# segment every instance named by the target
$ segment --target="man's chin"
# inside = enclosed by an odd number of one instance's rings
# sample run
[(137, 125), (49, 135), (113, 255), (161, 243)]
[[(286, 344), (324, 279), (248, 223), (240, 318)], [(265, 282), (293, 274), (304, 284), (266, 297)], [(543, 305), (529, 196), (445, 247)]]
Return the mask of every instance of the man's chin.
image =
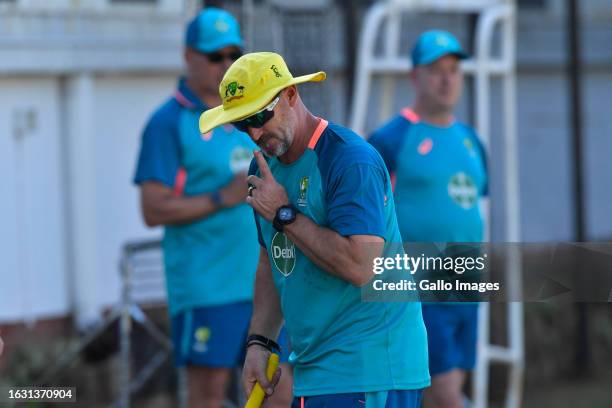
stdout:
[(454, 98), (449, 96), (448, 98), (445, 98), (441, 100), (440, 99), (439, 106), (445, 110), (454, 110), (455, 107), (458, 101)]
[(260, 147), (260, 148), (263, 153), (266, 157), (279, 157), (285, 154), (287, 150), (282, 147), (284, 146), (276, 146), (276, 148), (272, 148), (272, 149), (261, 146)]
[(276, 157), (277, 157), (283, 154), (277, 154), (279, 153), (278, 150), (280, 149), (272, 149), (274, 150), (267, 149), (263, 147), (260, 147), (261, 150), (264, 155), (265, 156), (269, 158)]

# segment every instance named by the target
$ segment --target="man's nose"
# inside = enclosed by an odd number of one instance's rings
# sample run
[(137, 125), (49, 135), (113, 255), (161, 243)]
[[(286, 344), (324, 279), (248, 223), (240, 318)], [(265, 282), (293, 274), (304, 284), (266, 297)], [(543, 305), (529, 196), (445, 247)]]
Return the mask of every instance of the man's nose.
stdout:
[(260, 128), (249, 127), (248, 130), (248, 132), (251, 138), (254, 142), (257, 142), (261, 137), (263, 133), (262, 129)]
[(443, 76), (443, 82), (447, 84), (451, 83), (453, 80), (453, 73), (445, 73)]

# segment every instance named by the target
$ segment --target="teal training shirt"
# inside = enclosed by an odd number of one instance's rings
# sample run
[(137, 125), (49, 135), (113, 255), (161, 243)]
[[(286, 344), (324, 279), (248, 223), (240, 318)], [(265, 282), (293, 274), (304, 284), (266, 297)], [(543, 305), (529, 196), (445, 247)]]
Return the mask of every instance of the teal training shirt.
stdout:
[[(163, 245), (169, 308), (172, 317), (188, 308), (211, 306), (251, 300), (259, 250), (256, 240), (257, 232), (250, 207), (245, 203), (232, 208), (220, 210), (205, 218), (188, 224), (165, 227)], [(189, 196), (213, 192), (227, 185), (237, 172), (246, 172), (252, 158), (252, 151), (256, 147), (247, 134), (238, 131), (231, 125), (220, 127), (205, 135), (200, 134), (198, 124), (199, 116), (207, 107), (187, 88), (185, 81), (181, 79), (176, 94), (156, 111), (147, 125), (143, 134), (139, 160), (134, 182), (139, 184), (145, 181), (157, 181), (173, 189), (175, 194)]]
[[(374, 391), (420, 389), (430, 385), (426, 335), (419, 302), (364, 302), (361, 298), (361, 289), (319, 268), (282, 233), (276, 231), (271, 224), (256, 214), (260, 244), (267, 249), (274, 279), (292, 346), (290, 362), (294, 367), (294, 396), (305, 396)], [(384, 256), (394, 256), (402, 247), (391, 243), (401, 243), (388, 173), (379, 154), (359, 136), (344, 127), (321, 120), (303, 155), (288, 166), (270, 157), (268, 163), (275, 178), (286, 189), (290, 202), (303, 214), (319, 225), (333, 230), (343, 236), (360, 235), (374, 235), (385, 239)], [(249, 173), (259, 174), (255, 160)]]
[(451, 242), (474, 243), (482, 241), (484, 227), (478, 200), (487, 193), (487, 180), (486, 163), (484, 150), (476, 134), (472, 128), (457, 122), (448, 127), (439, 127), (422, 122), (412, 110), (407, 108), (372, 134), (368, 141), (379, 151), (385, 162), (389, 172), (395, 180), (394, 194), (400, 231), (405, 241), (412, 242), (435, 242), (442, 243)]

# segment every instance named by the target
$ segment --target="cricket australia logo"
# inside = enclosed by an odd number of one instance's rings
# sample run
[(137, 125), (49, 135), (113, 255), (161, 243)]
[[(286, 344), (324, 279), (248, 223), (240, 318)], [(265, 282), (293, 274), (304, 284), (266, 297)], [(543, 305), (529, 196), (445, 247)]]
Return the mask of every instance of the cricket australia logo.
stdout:
[(465, 138), (463, 141), (464, 146), (465, 146), (471, 156), (475, 156), (476, 154), (476, 152), (474, 150), (474, 145), (472, 141), (468, 138)]
[(225, 96), (226, 102), (230, 102), (233, 100), (242, 98), (244, 93), (244, 86), (238, 84), (238, 82), (234, 81), (226, 85)]
[(194, 332), (195, 341), (193, 347), (194, 351), (200, 353), (204, 353), (208, 351), (208, 340), (210, 339), (211, 333), (210, 329), (207, 327), (200, 327)]
[(449, 45), (449, 40), (446, 36), (442, 35), (438, 35), (437, 37), (436, 35), (436, 44), (442, 47), (445, 47)]
[(220, 19), (218, 20), (216, 20), (214, 26), (217, 32), (222, 33), (226, 33), (229, 29), (230, 28), (228, 24), (224, 21)]
[(309, 184), (309, 177), (306, 176), (301, 179), (299, 187), (299, 195), (297, 201), (298, 206), (302, 206), (303, 207), (307, 206), (307, 192)]
[(455, 203), (465, 209), (470, 209), (477, 203), (477, 189), (475, 183), (469, 176), (462, 172), (459, 172), (452, 176), (448, 185), (448, 193)]
[(296, 251), (294, 245), (285, 234), (281, 232), (277, 232), (274, 236), (271, 243), (272, 258), (275, 266), (285, 277), (289, 276), (293, 271), (296, 263)]

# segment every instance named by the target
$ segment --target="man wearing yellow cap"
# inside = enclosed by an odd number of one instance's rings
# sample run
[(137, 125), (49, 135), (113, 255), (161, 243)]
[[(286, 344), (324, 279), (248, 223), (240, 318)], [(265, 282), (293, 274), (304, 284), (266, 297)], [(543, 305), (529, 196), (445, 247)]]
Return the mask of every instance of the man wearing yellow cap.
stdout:
[(383, 161), (373, 148), (350, 130), (312, 115), (302, 102), (296, 84), (325, 80), (324, 72), (294, 78), (280, 55), (273, 53), (253, 53), (241, 57), (227, 70), (219, 89), (223, 104), (204, 113), (200, 119), (200, 132), (205, 133), (222, 124), (230, 123), (247, 133), (263, 152), (257, 151), (249, 172), (250, 196), (246, 199), (254, 210), (259, 237), (260, 253), (255, 283), (254, 308), (242, 380), (248, 393), (257, 380), (270, 396), (281, 374), (277, 371), (271, 382), (265, 378), (266, 364), (284, 319), (291, 341), (292, 353), (289, 359), (294, 368), (294, 407), (418, 407), (422, 389), (430, 384), (427, 362), (426, 335), (419, 302), (363, 302), (360, 288), (369, 283), (373, 275), (372, 257), (385, 256), (392, 257), (403, 251), (400, 246), (390, 244), (401, 242), (396, 219), (390, 180)]

